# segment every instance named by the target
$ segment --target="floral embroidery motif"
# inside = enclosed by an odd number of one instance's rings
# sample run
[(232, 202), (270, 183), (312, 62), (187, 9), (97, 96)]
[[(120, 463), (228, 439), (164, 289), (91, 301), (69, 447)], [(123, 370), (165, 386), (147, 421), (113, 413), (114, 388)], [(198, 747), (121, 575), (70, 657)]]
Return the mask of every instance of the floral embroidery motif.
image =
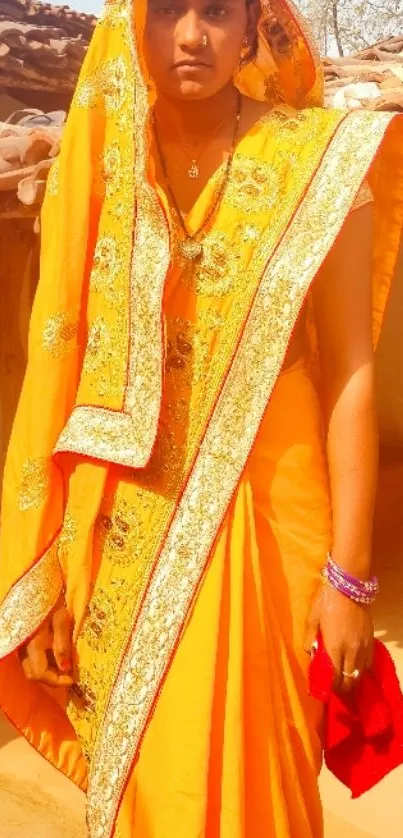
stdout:
[(178, 264), (182, 273), (183, 282), (194, 288), (197, 294), (214, 297), (221, 297), (234, 290), (235, 285), (239, 284), (243, 277), (245, 285), (248, 281), (248, 277), (241, 268), (241, 262), (242, 256), (240, 251), (230, 246), (228, 235), (222, 232), (215, 231), (208, 234), (203, 243), (203, 254), (194, 270), (185, 259), (178, 259)]
[(44, 348), (56, 359), (60, 359), (74, 350), (77, 344), (78, 322), (72, 320), (66, 312), (61, 312), (52, 316), (46, 321), (42, 339)]
[(62, 529), (58, 538), (57, 546), (58, 554), (58, 558), (63, 565), (67, 560), (72, 547), (77, 537), (77, 524), (76, 520), (69, 511), (66, 511), (64, 518)]
[(98, 292), (102, 292), (109, 301), (116, 305), (116, 277), (121, 267), (118, 251), (116, 238), (104, 236), (99, 239), (96, 246), (94, 254), (93, 265), (91, 273), (91, 285), (94, 291)]
[(35, 459), (29, 459), (23, 464), (21, 481), (19, 489), (18, 499), (19, 509), (22, 511), (27, 511), (33, 508), (38, 508), (46, 498), (50, 486), (51, 468), (51, 461), (47, 458), (42, 457)]
[[(82, 632), (89, 646), (104, 652), (111, 648), (116, 630), (117, 614), (116, 609), (117, 601), (112, 601), (107, 592), (101, 588), (97, 592), (90, 602), (83, 627)], [(94, 693), (94, 704), (96, 700)]]
[(89, 109), (103, 103), (107, 115), (116, 115), (124, 107), (128, 94), (128, 80), (129, 72), (127, 62), (122, 55), (98, 66), (93, 73), (86, 76), (78, 85), (73, 100), (73, 107)]
[(97, 104), (99, 96), (98, 77), (94, 72), (94, 75), (85, 77), (83, 80), (78, 83), (72, 102), (72, 106), (78, 108), (87, 109), (94, 108)]
[[(132, 565), (141, 560), (145, 553), (146, 545), (146, 539), (150, 536), (142, 525), (143, 521), (150, 513), (153, 502), (152, 495), (139, 490), (137, 498), (135, 491), (130, 504), (123, 498), (113, 502), (111, 508), (107, 511), (109, 505), (108, 500), (97, 521), (95, 539), (95, 544), (99, 546), (101, 554), (112, 563), (121, 567)], [(139, 508), (139, 501), (143, 505)]]
[(97, 697), (91, 686), (91, 677), (89, 672), (84, 667), (80, 667), (78, 672), (74, 674), (75, 681), (70, 690), (69, 697), (68, 714), (73, 725), (83, 753), (88, 763), (90, 762), (92, 754), (95, 739), (96, 729), (93, 723), (97, 709)]
[(113, 393), (122, 396), (121, 380), (125, 353), (122, 344), (124, 337), (118, 327), (111, 328), (104, 318), (100, 316), (95, 319), (91, 326), (88, 337), (84, 361), (84, 371), (92, 373), (91, 383), (99, 396), (109, 395)]
[(120, 151), (119, 144), (116, 142), (106, 147), (103, 157), (102, 173), (106, 188), (106, 198), (112, 198), (115, 193), (118, 192), (122, 184), (122, 179), (125, 173), (122, 171), (123, 163)]
[(73, 698), (76, 697), (87, 713), (93, 714), (96, 709), (96, 697), (93, 691), (87, 684), (88, 678), (88, 674), (85, 670), (81, 670), (80, 675), (80, 682), (74, 684), (72, 688)]
[(127, 64), (123, 56), (119, 56), (103, 65), (100, 75), (100, 88), (103, 95), (107, 114), (114, 114), (123, 108), (126, 99), (129, 81)]
[(248, 214), (264, 212), (278, 204), (282, 184), (277, 167), (272, 164), (243, 156), (239, 156), (236, 161), (225, 192), (225, 202), (238, 209), (246, 210)]

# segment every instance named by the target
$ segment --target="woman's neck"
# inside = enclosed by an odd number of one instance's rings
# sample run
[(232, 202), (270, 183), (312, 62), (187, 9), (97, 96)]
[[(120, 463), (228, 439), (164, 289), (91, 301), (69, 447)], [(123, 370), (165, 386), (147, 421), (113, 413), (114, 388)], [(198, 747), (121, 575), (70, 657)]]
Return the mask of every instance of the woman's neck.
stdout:
[(160, 126), (171, 126), (175, 134), (200, 140), (211, 132), (217, 125), (225, 120), (226, 113), (230, 119), (236, 107), (237, 92), (234, 86), (230, 84), (213, 96), (202, 100), (184, 100), (167, 98), (159, 95), (155, 106), (156, 116)]

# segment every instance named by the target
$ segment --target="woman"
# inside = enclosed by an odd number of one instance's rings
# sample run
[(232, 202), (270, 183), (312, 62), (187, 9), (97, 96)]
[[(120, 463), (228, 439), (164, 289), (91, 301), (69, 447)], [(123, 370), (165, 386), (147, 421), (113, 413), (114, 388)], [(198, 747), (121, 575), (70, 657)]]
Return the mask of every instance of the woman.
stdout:
[[(307, 693), (307, 654), (320, 630), (334, 664), (336, 688), (349, 689), (371, 659), (371, 609), (346, 596), (325, 559), (331, 549), (337, 574), (354, 576), (357, 590), (369, 590), (371, 526), (377, 451), (373, 382), (372, 302), (376, 337), (394, 268), (403, 212), (401, 120), (388, 115), (323, 112), (321, 70), (301, 22), (285, 0), (216, 0), (150, 0), (149, 6), (116, 0), (108, 5), (89, 50), (67, 126), (60, 158), (50, 176), (44, 210), (41, 278), (32, 317), (29, 364), (8, 457), (3, 505), (0, 699), (5, 712), (36, 748), (84, 789), (88, 780), (88, 825), (90, 838), (249, 838), (322, 836), (322, 815), (316, 780), (321, 758), (320, 709)], [(329, 586), (319, 580), (325, 565)]]

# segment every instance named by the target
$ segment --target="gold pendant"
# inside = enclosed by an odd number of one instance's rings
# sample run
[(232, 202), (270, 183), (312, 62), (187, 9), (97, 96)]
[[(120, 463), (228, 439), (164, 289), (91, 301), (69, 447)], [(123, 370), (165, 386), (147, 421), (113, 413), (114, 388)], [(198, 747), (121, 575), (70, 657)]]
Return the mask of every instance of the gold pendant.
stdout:
[(202, 257), (203, 251), (203, 247), (201, 243), (192, 238), (184, 239), (178, 243), (178, 248), (182, 256), (186, 259), (190, 261), (196, 261)]
[(191, 166), (189, 167), (188, 172), (188, 177), (191, 179), (198, 179), (200, 172), (199, 168), (197, 164), (196, 160), (192, 160)]

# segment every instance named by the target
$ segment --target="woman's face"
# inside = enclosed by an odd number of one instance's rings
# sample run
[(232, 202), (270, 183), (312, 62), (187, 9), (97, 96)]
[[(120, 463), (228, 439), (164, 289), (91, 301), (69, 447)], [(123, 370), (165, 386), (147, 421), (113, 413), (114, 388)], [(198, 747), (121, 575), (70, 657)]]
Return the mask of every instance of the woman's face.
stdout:
[(186, 100), (206, 99), (218, 92), (231, 80), (239, 63), (244, 40), (251, 22), (246, 0), (149, 0), (145, 37), (145, 50), (147, 66), (158, 92), (171, 98)]

